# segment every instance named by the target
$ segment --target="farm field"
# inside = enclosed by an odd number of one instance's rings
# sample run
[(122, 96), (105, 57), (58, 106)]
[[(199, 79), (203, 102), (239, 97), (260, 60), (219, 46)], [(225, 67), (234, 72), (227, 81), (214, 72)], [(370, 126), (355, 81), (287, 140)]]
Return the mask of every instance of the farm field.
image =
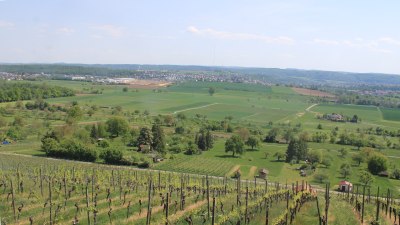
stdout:
[[(48, 129), (61, 129), (65, 134), (93, 145), (92, 141), (82, 134), (92, 126), (114, 117), (126, 118), (131, 129), (138, 131), (141, 127), (151, 127), (155, 119), (170, 115), (175, 118), (176, 125), (163, 125), (167, 147), (173, 144), (180, 147), (179, 153), (167, 152), (162, 162), (151, 164), (152, 169), (167, 171), (224, 177), (231, 177), (239, 169), (243, 180), (254, 180), (260, 169), (268, 169), (268, 180), (273, 182), (290, 183), (300, 180), (306, 181), (317, 187), (323, 187), (325, 182), (330, 182), (332, 190), (337, 188), (338, 182), (344, 179), (351, 180), (355, 185), (359, 184), (359, 174), (367, 169), (367, 162), (362, 162), (358, 167), (351, 157), (360, 151), (356, 146), (332, 144), (327, 140), (322, 143), (317, 143), (310, 140), (308, 147), (309, 151), (317, 151), (321, 156), (321, 160), (328, 157), (332, 163), (327, 167), (320, 164), (306, 177), (301, 177), (298, 169), (303, 163), (284, 163), (284, 158), (278, 161), (274, 155), (278, 153), (285, 154), (288, 147), (283, 132), (291, 130), (298, 135), (306, 131), (311, 138), (314, 133), (326, 133), (328, 138), (334, 129), (339, 133), (355, 133), (355, 137), (365, 137), (360, 131), (382, 127), (394, 132), (400, 130), (400, 125), (396, 120), (397, 111), (368, 106), (346, 105), (319, 103), (311, 96), (303, 96), (293, 91), (291, 87), (277, 86), (268, 87), (250, 84), (198, 82), (179, 83), (171, 86), (154, 90), (130, 88), (125, 92), (122, 85), (101, 85), (84, 82), (62, 81), (44, 81), (49, 85), (58, 85), (74, 89), (78, 94), (72, 97), (45, 99), (50, 104), (69, 107), (74, 102), (86, 109), (96, 104), (98, 110), (92, 115), (84, 114), (74, 125), (66, 125), (64, 112), (57, 112), (47, 119), (51, 113), (43, 111), (31, 111), (14, 108), (15, 103), (0, 103), (0, 106), (11, 112), (3, 117), (9, 124), (14, 121), (12, 113), (24, 118), (24, 126), (35, 131), (28, 133), (25, 140), (19, 140), (7, 145), (1, 145), (0, 152), (40, 156), (46, 155), (41, 149), (41, 138)], [(214, 145), (211, 149), (200, 154), (190, 155), (184, 154), (187, 143), (193, 140), (196, 133), (204, 124), (218, 125), (223, 123), (229, 124), (234, 131), (220, 130), (213, 130), (212, 134), (216, 136)], [(238, 133), (239, 128), (247, 128), (250, 134), (258, 138), (260, 144), (252, 150), (248, 145), (244, 154), (233, 157), (225, 151), (225, 140)], [(393, 145), (399, 142), (398, 138), (373, 135), (373, 139), (381, 145), (379, 152), (387, 157), (389, 173), (399, 167), (400, 151)], [(125, 157), (139, 161), (151, 157), (136, 151), (136, 147), (128, 146), (124, 137), (106, 138), (111, 146), (123, 151)], [(374, 194), (378, 187), (392, 190), (395, 197), (399, 197), (400, 180), (374, 176), (374, 180), (370, 189)], [(342, 123), (319, 119), (317, 115), (326, 113), (339, 113), (351, 117), (357, 113), (361, 121), (357, 123)], [(277, 143), (264, 143), (264, 137), (274, 126), (282, 130)], [(345, 177), (340, 175), (340, 166), (344, 163), (350, 164), (352, 172)], [(175, 127), (185, 127), (185, 133), (178, 135), (175, 131)], [(323, 174), (328, 177), (322, 182), (315, 179), (317, 174)], [(207, 92), (210, 86), (215, 87), (216, 91), (212, 96)], [(187, 118), (183, 121), (176, 117), (183, 113)], [(340, 155), (341, 148), (348, 152), (346, 156)], [(90, 94), (95, 90), (101, 90), (101, 94)], [(388, 139), (394, 147), (387, 147)], [(46, 126), (41, 125), (42, 121), (46, 121)], [(71, 133), (75, 129), (77, 134)], [(146, 110), (149, 114), (145, 115)]]

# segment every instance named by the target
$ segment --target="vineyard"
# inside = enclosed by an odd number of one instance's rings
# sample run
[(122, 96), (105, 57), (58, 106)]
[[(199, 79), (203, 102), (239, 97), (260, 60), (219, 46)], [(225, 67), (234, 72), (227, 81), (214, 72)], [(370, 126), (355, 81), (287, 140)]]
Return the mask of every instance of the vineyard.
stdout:
[[(133, 169), (126, 167), (116, 167), (39, 158), (27, 158), (10, 155), (2, 155), (0, 161), (2, 168), (0, 176), (0, 218), (1, 224), (144, 224), (271, 224), (275, 225), (290, 224), (302, 224), (302, 218), (312, 217), (312, 223), (328, 224), (325, 218), (331, 218), (328, 212), (334, 214), (333, 218), (340, 216), (335, 205), (341, 204), (349, 209), (353, 209), (354, 221), (374, 221), (382, 216), (382, 221), (398, 221), (399, 206), (390, 194), (390, 190), (380, 198), (373, 197), (366, 189), (332, 195), (325, 190), (316, 190), (304, 181), (291, 184), (284, 184), (213, 177), (158, 171)], [(336, 218), (335, 224), (342, 224)], [(335, 204), (330, 210), (330, 204)], [(348, 217), (345, 221), (351, 221)]]
[(0, 161), (2, 167), (0, 181), (1, 190), (0, 195), (0, 215), (2, 224), (239, 224), (258, 224), (262, 223), (277, 224), (284, 224), (293, 220), (296, 213), (304, 202), (315, 199), (308, 185), (303, 184), (304, 188), (300, 188), (300, 184), (289, 186), (276, 183), (254, 182), (204, 176), (200, 176), (158, 171), (138, 170), (89, 164), (68, 162), (55, 160), (22, 158), (10, 155), (2, 155)]

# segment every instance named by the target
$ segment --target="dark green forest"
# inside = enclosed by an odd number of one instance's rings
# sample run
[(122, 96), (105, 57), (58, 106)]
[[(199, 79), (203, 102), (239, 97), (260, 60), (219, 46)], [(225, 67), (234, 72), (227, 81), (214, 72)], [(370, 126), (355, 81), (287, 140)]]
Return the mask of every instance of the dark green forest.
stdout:
[(37, 85), (39, 84), (25, 83), (18, 83), (0, 82), (0, 102), (9, 102), (21, 100), (42, 99), (52, 98), (59, 97), (74, 96), (75, 94), (73, 90), (68, 88), (43, 84)]

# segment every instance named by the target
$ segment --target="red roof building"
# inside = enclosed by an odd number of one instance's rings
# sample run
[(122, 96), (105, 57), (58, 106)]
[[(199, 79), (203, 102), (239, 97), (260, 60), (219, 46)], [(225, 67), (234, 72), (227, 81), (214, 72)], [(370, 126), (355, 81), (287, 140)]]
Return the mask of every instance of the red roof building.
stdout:
[(353, 184), (348, 181), (343, 180), (339, 182), (339, 191), (344, 192), (351, 192), (353, 189)]

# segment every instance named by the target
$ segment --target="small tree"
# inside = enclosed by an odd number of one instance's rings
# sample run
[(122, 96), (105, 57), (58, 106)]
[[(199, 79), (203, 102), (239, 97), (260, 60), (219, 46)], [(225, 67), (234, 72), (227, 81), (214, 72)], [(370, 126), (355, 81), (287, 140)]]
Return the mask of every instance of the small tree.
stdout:
[(359, 167), (361, 163), (362, 162), (364, 161), (364, 156), (360, 153), (352, 155), (352, 160), (356, 162), (358, 165)]
[(280, 129), (275, 127), (270, 130), (269, 131), (264, 141), (269, 143), (273, 143), (276, 142), (276, 139), (280, 132)]
[(242, 128), (238, 128), (236, 132), (238, 136), (243, 140), (241, 141), (247, 141), (250, 135), (250, 133), (248, 129), (244, 127), (240, 127)]
[(344, 158), (347, 156), (348, 152), (345, 148), (341, 148), (339, 151), (341, 157)]
[(371, 173), (375, 175), (383, 171), (386, 171), (387, 169), (387, 158), (381, 155), (376, 154), (374, 155), (368, 159), (368, 169)]
[(322, 160), (321, 164), (325, 166), (327, 168), (329, 168), (330, 167), (332, 163), (332, 159), (328, 157), (324, 157)]
[(314, 164), (315, 163), (320, 163), (321, 161), (322, 156), (321, 151), (317, 150), (313, 150), (308, 153), (307, 159), (308, 159), (310, 163)]
[(199, 152), (199, 151), (196, 145), (191, 141), (189, 141), (187, 147), (186, 152), (185, 150), (185, 154), (190, 155), (198, 154)]
[(321, 129), (320, 130), (322, 129), (322, 125), (320, 124), (318, 124), (317, 129)]
[(160, 153), (165, 153), (165, 137), (164, 132), (160, 125), (156, 124), (155, 123), (152, 127), (152, 137), (153, 135), (151, 146), (152, 144), (152, 149)]
[(343, 177), (345, 178), (349, 175), (351, 174), (351, 165), (347, 163), (342, 163), (344, 164), (341, 164), (340, 168), (340, 172)]
[(359, 181), (364, 185), (370, 185), (374, 180), (374, 178), (372, 174), (366, 171), (361, 171), (359, 175)]
[(217, 90), (213, 87), (209, 87), (208, 92), (210, 96), (213, 96), (216, 91)]
[(250, 146), (253, 150), (256, 146), (257, 148), (259, 144), (259, 142), (258, 138), (254, 137), (255, 136), (250, 136), (246, 142), (246, 145)]
[(237, 135), (234, 135), (228, 139), (227, 140), (225, 143), (225, 152), (232, 152), (232, 155), (234, 158), (235, 154), (243, 154), (244, 150), (244, 144), (241, 138)]
[(122, 135), (128, 132), (129, 130), (129, 125), (127, 121), (123, 118), (118, 117), (114, 117), (109, 119), (106, 121), (107, 126), (107, 130), (110, 134), (112, 136), (119, 137), (117, 136)]
[(128, 92), (128, 87), (125, 87), (121, 90), (124, 92)]
[(276, 152), (273, 156), (277, 158), (277, 161), (281, 161), (281, 159), (285, 158), (286, 155), (282, 152)]

